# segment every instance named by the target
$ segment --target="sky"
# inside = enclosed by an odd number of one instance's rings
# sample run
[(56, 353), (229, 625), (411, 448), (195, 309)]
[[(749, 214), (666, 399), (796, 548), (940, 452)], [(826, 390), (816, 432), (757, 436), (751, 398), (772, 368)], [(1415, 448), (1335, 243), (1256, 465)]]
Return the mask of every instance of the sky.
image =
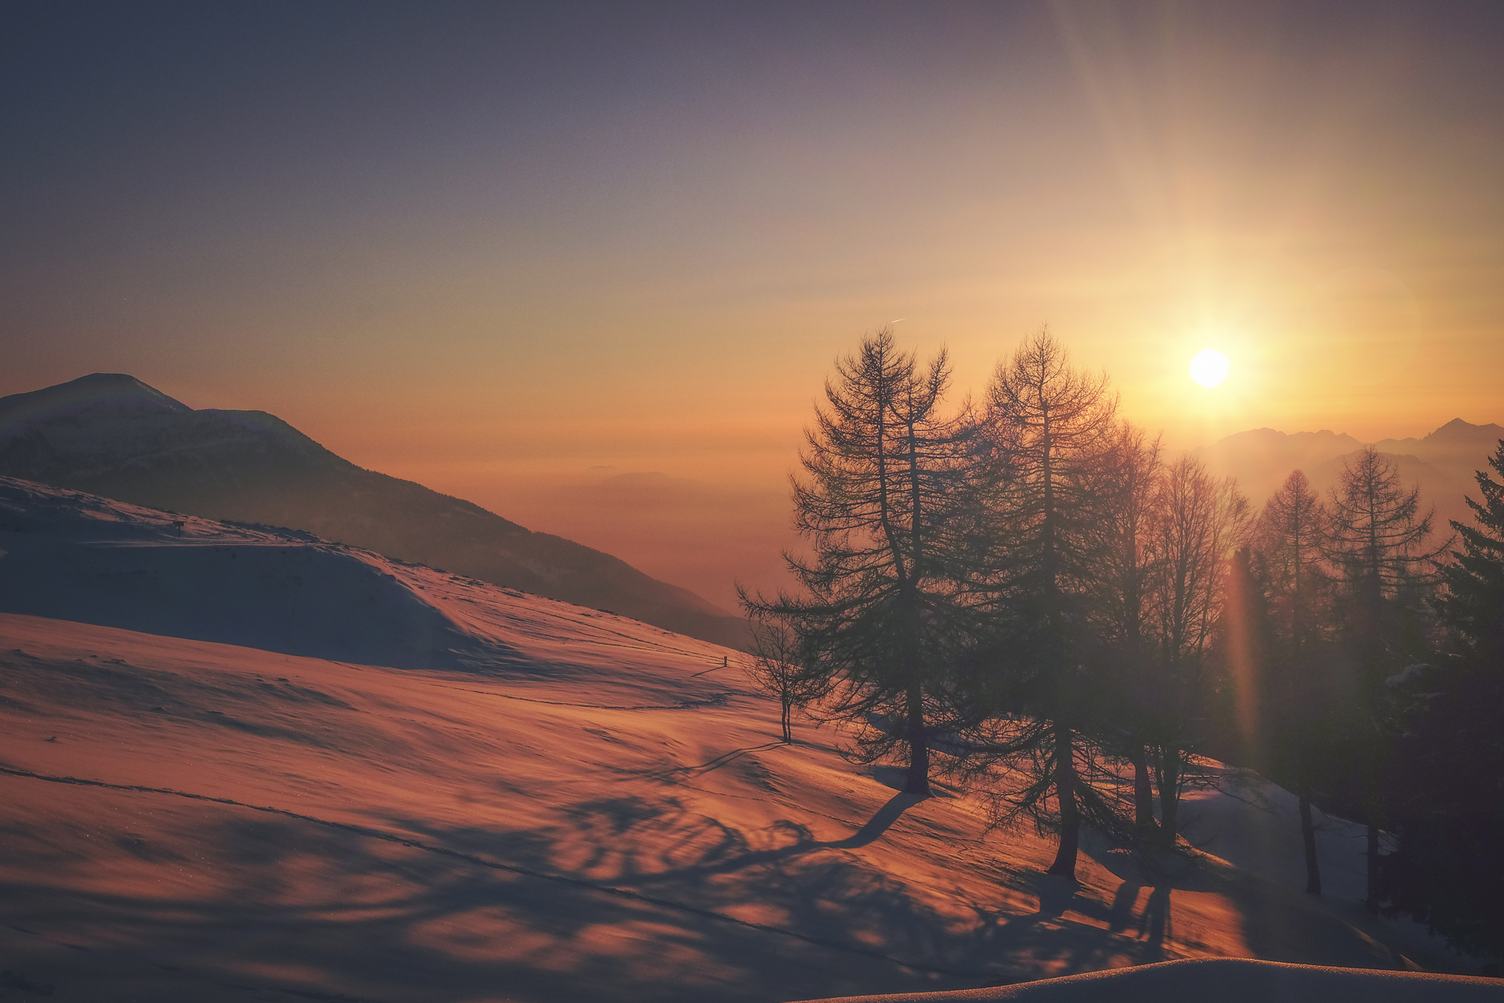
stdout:
[[(1047, 323), (1083, 366), (1108, 371), (1125, 415), (1188, 447), (1249, 427), (1332, 428), (1364, 438), (1421, 434), (1451, 418), (1504, 419), (1504, 5), (1495, 3), (685, 4), (4, 3), (0, 24), (0, 394), (35, 388), (94, 371), (126, 371), (191, 405), (270, 410), (353, 461), (470, 498), (520, 522), (599, 546), (725, 603), (732, 579), (771, 580), (788, 527), (786, 477), (831, 362), (883, 324), (923, 355), (949, 347), (960, 392), (976, 392), (1023, 336)], [(1206, 346), (1229, 357), (1228, 381), (1208, 391), (1187, 379), (1188, 359)]]

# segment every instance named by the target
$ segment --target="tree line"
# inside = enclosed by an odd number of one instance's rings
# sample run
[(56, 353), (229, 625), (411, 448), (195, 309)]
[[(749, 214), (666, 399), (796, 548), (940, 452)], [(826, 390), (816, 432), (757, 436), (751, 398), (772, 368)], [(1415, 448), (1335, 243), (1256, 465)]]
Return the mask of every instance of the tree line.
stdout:
[(981, 399), (954, 398), (946, 353), (924, 365), (883, 329), (835, 364), (791, 480), (795, 524), (808, 549), (786, 557), (797, 586), (772, 595), (741, 594), (753, 626), (755, 676), (781, 700), (783, 740), (792, 741), (792, 708), (845, 722), (858, 760), (901, 762), (907, 791), (922, 796), (941, 774), (986, 798), (996, 824), (1026, 818), (1057, 841), (1050, 873), (1074, 878), (1085, 825), (1153, 853), (1176, 847), (1183, 794), (1216, 779), (1212, 758), (1258, 768), (1296, 794), (1308, 893), (1322, 893), (1316, 808), (1359, 821), (1367, 827), (1368, 907), (1409, 910), (1470, 949), (1504, 951), (1504, 872), (1494, 857), (1504, 838), (1504, 441), (1479, 476), (1473, 521), (1445, 543), (1392, 463), (1370, 448), (1353, 457), (1326, 498), (1297, 470), (1257, 512), (1230, 479), (1216, 477), (1193, 457), (1170, 458), (1156, 437), (1120, 418), (1106, 378), (1078, 368), (1048, 330), (1028, 338), (996, 370)]

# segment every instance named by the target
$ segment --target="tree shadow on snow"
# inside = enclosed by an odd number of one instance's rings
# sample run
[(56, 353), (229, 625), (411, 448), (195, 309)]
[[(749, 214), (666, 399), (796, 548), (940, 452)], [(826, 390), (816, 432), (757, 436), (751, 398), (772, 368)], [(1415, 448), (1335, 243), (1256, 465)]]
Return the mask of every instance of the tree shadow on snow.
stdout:
[[(523, 832), (385, 814), (365, 824), (335, 822), (279, 809), (175, 801), (165, 793), (111, 794), (159, 826), (124, 840), (96, 841), (87, 860), (56, 849), (77, 844), (63, 829), (12, 842), (0, 867), (0, 954), (25, 960), (8, 968), (37, 986), (59, 985), (81, 998), (203, 999), (238, 993), (278, 993), (318, 1000), (462, 999), (500, 995), (517, 1000), (595, 999), (754, 1000), (975, 986), (1161, 958), (1171, 933), (1171, 886), (1127, 874), (1110, 904), (1049, 878), (1036, 878), (1037, 913), (1000, 914), (994, 900), (972, 901), (958, 888), (948, 902), (855, 852), (904, 833), (894, 828), (920, 799), (896, 793), (843, 836), (818, 840), (807, 827), (786, 819), (750, 832), (705, 815), (675, 796), (601, 798), (571, 806), (564, 821)], [(1292, 945), (1253, 944), (1278, 954)], [(1296, 926), (1293, 943), (1313, 932)]]

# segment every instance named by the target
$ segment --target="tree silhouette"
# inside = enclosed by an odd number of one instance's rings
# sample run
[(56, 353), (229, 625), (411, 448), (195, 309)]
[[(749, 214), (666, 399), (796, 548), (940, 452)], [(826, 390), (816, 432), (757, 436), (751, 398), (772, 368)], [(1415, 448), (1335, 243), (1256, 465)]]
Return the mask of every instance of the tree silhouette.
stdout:
[(772, 599), (744, 595), (744, 607), (755, 616), (771, 616), (788, 625), (796, 635), (803, 665), (831, 686), (829, 712), (854, 724), (858, 757), (871, 762), (907, 749), (906, 792), (929, 793), (930, 715), (940, 713), (948, 624), (955, 608), (955, 550), (964, 537), (956, 531), (966, 493), (970, 422), (944, 410), (950, 370), (943, 352), (922, 372), (912, 354), (898, 350), (890, 329), (865, 338), (856, 354), (839, 360), (801, 454), (804, 476), (792, 478), (796, 529), (810, 542), (811, 557), (785, 555), (803, 593), (781, 593)]
[(1380, 853), (1379, 834), (1383, 811), (1382, 780), (1388, 767), (1387, 752), (1392, 748), (1388, 682), (1390, 678), (1425, 653), (1417, 638), (1431, 563), (1445, 546), (1426, 550), (1433, 515), (1420, 512), (1418, 487), (1404, 488), (1394, 463), (1369, 446), (1346, 464), (1330, 500), (1331, 518), (1326, 553), (1343, 578), (1337, 613), (1345, 647), (1354, 667), (1351, 694), (1356, 713), (1351, 730), (1350, 773), (1360, 787), (1355, 797), (1361, 803), (1367, 830), (1367, 907), (1378, 909)]
[(1084, 730), (1092, 713), (1092, 693), (1085, 671), (1090, 633), (1090, 598), (1104, 541), (1101, 529), (1105, 506), (1102, 480), (1113, 433), (1114, 400), (1107, 394), (1105, 377), (1092, 377), (1074, 369), (1064, 348), (1045, 330), (1027, 339), (1009, 361), (999, 366), (989, 390), (987, 422), (998, 454), (1008, 457), (1007, 476), (995, 481), (986, 505), (994, 542), (986, 574), (988, 589), (978, 597), (993, 621), (988, 656), (971, 688), (975, 740), (969, 748), (979, 767), (1006, 785), (993, 790), (999, 820), (1022, 814), (1059, 833), (1059, 845), (1048, 872), (1074, 878), (1083, 816), (1106, 824), (1114, 812), (1083, 776), (1097, 768)]
[(795, 631), (784, 622), (770, 615), (754, 616), (751, 625), (751, 658), (746, 667), (748, 674), (759, 687), (779, 699), (781, 739), (785, 744), (792, 743), (791, 714), (794, 708), (802, 707), (825, 695), (829, 687), (828, 678), (806, 666)]
[(1499, 659), (1494, 663), (1504, 667), (1504, 439), (1487, 461), (1489, 468), (1474, 473), (1480, 497), (1467, 499), (1474, 523), (1450, 522), (1462, 547), (1452, 552), (1452, 561), (1442, 569), (1442, 576), (1446, 591), (1442, 608), (1447, 624), (1455, 630), (1465, 652), (1471, 655)]
[(1212, 477), (1195, 459), (1184, 458), (1169, 466), (1160, 480), (1150, 532), (1154, 560), (1149, 578), (1147, 625), (1154, 653), (1149, 683), (1154, 698), (1145, 722), (1160, 804), (1160, 837), (1167, 846), (1175, 844), (1178, 804), (1198, 747), (1205, 743), (1212, 730), (1211, 696), (1217, 688), (1208, 649), (1222, 616), (1227, 563), (1246, 537), (1249, 508), (1233, 482)]
[(1276, 772), (1290, 774), (1296, 791), (1307, 877), (1306, 892), (1319, 895), (1322, 891), (1312, 804), (1318, 766), (1324, 759), (1328, 698), (1323, 670), (1330, 659), (1331, 580), (1324, 553), (1329, 533), (1330, 515), (1304, 473), (1294, 470), (1266, 503), (1258, 525), (1258, 546), (1264, 562), (1275, 645), (1265, 682), (1266, 703), (1279, 710), (1265, 717), (1265, 729), (1271, 748), (1265, 750)]
[(1119, 427), (1105, 457), (1102, 498), (1106, 503), (1100, 530), (1104, 535), (1090, 605), (1097, 623), (1099, 671), (1114, 706), (1101, 720), (1132, 766), (1134, 829), (1142, 841), (1156, 829), (1145, 725), (1155, 699), (1147, 681), (1151, 663), (1145, 631), (1146, 601), (1156, 559), (1150, 538), (1162, 470), (1160, 440), (1149, 440), (1141, 430), (1125, 423)]

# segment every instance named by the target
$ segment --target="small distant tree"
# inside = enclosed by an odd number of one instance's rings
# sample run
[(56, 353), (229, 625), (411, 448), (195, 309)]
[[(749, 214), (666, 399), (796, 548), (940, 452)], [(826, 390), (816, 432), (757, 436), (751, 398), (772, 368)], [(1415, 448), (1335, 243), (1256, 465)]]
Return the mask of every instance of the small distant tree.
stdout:
[(1352, 799), (1360, 805), (1366, 826), (1367, 878), (1366, 904), (1371, 911), (1378, 908), (1380, 853), (1379, 834), (1384, 812), (1383, 788), (1395, 737), (1389, 702), (1391, 679), (1428, 654), (1423, 643), (1425, 600), (1435, 559), (1448, 544), (1429, 548), (1433, 515), (1420, 509), (1418, 486), (1404, 487), (1395, 464), (1369, 446), (1346, 464), (1330, 500), (1331, 519), (1326, 554), (1341, 576), (1337, 613), (1342, 644), (1352, 669), (1349, 697), (1354, 711), (1348, 733), (1349, 771), (1359, 786)]
[(764, 615), (751, 623), (752, 658), (747, 664), (747, 672), (756, 685), (779, 700), (781, 740), (786, 744), (792, 743), (791, 715), (793, 710), (807, 705), (826, 694), (830, 681), (820, 673), (809, 668), (802, 658), (796, 633), (783, 621)]

